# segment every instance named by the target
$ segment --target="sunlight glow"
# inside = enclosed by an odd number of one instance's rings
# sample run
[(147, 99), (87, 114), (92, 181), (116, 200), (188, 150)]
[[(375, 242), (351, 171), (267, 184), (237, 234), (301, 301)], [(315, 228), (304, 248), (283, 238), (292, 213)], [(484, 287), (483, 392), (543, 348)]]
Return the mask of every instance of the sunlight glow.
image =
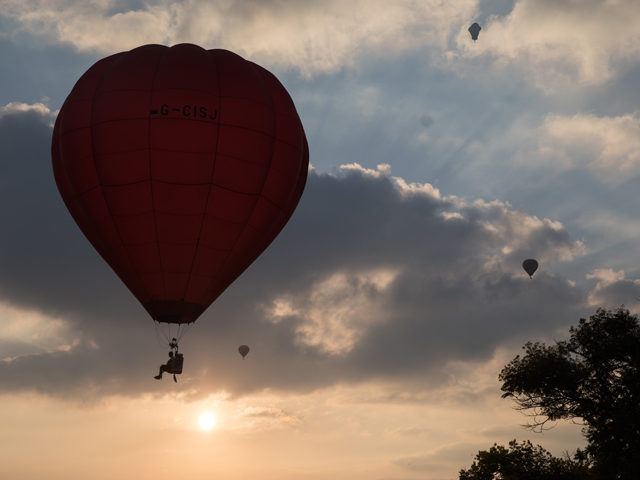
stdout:
[(201, 415), (199, 419), (199, 424), (202, 429), (208, 430), (212, 428), (215, 424), (216, 419), (215, 419), (214, 415), (208, 412), (206, 412)]

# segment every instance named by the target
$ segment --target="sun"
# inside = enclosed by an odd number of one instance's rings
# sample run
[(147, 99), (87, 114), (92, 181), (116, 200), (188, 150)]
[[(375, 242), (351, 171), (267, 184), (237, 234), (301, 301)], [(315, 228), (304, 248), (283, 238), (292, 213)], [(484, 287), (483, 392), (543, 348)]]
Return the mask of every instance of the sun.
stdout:
[(199, 420), (199, 424), (202, 429), (206, 430), (210, 430), (215, 424), (216, 420), (213, 414), (209, 413), (210, 412), (205, 412), (200, 416)]

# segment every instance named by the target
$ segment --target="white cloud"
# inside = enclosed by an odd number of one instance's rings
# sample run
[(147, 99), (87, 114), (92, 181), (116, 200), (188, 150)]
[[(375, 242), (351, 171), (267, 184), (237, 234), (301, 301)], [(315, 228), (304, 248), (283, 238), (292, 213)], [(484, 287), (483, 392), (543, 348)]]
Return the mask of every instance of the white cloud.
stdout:
[(339, 167), (340, 171), (345, 172), (358, 172), (365, 176), (378, 179), (378, 178), (389, 177), (391, 173), (391, 168), (389, 164), (382, 164), (378, 165), (376, 169), (370, 169), (363, 167), (357, 163), (351, 164), (344, 164)]
[[(110, 16), (96, 15), (96, 11), (80, 12), (68, 16), (58, 23), (55, 28), (58, 38), (65, 42), (70, 43), (83, 50), (111, 53), (115, 50), (128, 50), (133, 47), (149, 43), (166, 43), (169, 39), (168, 33), (172, 25), (172, 9), (148, 6), (146, 11), (131, 11)], [(47, 24), (54, 23), (56, 16), (53, 11), (49, 18), (38, 19), (43, 23)]]
[(408, 184), (405, 180), (399, 177), (392, 177), (396, 184), (396, 186), (404, 196), (419, 195), (424, 195), (431, 198), (436, 199), (441, 199), (439, 190), (430, 184), (426, 183), (422, 184), (417, 182), (413, 182)]
[(617, 272), (613, 271), (613, 269), (596, 269), (591, 274), (587, 274), (587, 279), (592, 279), (594, 278), (599, 280), (598, 284), (604, 286), (612, 284), (625, 279), (625, 274), (623, 269)]
[(509, 203), (496, 200), (489, 202), (479, 199), (469, 203), (456, 197), (446, 197), (452, 202), (453, 206), (460, 214), (454, 215), (458, 212), (449, 213), (447, 218), (474, 218), (482, 228), (493, 249), (488, 249), (485, 253), (490, 259), (484, 266), (489, 269), (495, 268), (495, 262), (502, 262), (503, 257), (512, 257), (517, 256), (525, 258), (535, 256), (538, 261), (547, 263), (568, 262), (587, 253), (587, 248), (581, 240), (570, 240), (561, 222), (548, 219), (540, 219), (521, 210), (514, 210)]
[(237, 425), (232, 428), (232, 431), (239, 433), (251, 433), (260, 432), (300, 426), (302, 422), (297, 416), (286, 412), (280, 407), (273, 405), (267, 406), (247, 406), (243, 408), (235, 415)]
[(9, 115), (32, 112), (42, 116), (47, 117), (54, 121), (58, 111), (52, 112), (44, 103), (35, 103), (31, 105), (19, 102), (11, 102), (0, 108), (0, 118)]
[[(3, 349), (5, 353), (10, 352), (10, 356), (40, 353), (56, 351), (69, 351), (72, 347), (80, 345), (82, 334), (73, 331), (69, 323), (62, 319), (49, 316), (35, 310), (29, 310), (16, 307), (6, 302), (0, 302), (0, 338), (5, 345)], [(97, 348), (95, 342), (89, 340), (90, 344)]]
[(235, 1), (186, 0), (182, 2), (146, 2), (141, 10), (112, 13), (119, 3), (114, 0), (30, 0), (6, 0), (0, 6), (0, 14), (16, 19), (24, 30), (37, 35), (47, 35), (82, 50), (108, 54), (130, 49), (145, 43), (173, 44), (187, 42), (199, 44), (207, 48), (227, 48), (249, 58), (256, 58), (296, 68), (305, 76), (333, 72), (354, 64), (355, 58), (365, 49), (382, 55), (432, 44), (444, 47), (453, 25), (465, 22), (475, 7), (474, 0), (459, 0), (443, 3), (437, 0), (430, 0), (418, 3), (411, 0), (386, 1), (382, 0), (320, 0), (312, 2), (255, 0)]
[(636, 113), (613, 117), (598, 117), (592, 114), (577, 114), (573, 116), (548, 114), (543, 123), (537, 130), (538, 143), (536, 148), (523, 149), (516, 156), (519, 163), (534, 168), (550, 168), (557, 171), (579, 170), (585, 168), (598, 180), (616, 186), (640, 175), (640, 115)]
[[(277, 64), (296, 69), (305, 77), (334, 73), (346, 67), (356, 67), (363, 55), (388, 57), (403, 52), (422, 51), (433, 65), (456, 70), (461, 75), (472, 74), (474, 59), (481, 59), (484, 71), (488, 60), (497, 68), (515, 68), (524, 72), (526, 79), (547, 93), (569, 88), (603, 84), (640, 58), (640, 5), (626, 1), (587, 0), (580, 2), (565, 0), (519, 0), (509, 15), (503, 17), (489, 16), (477, 43), (472, 43), (467, 30), (469, 23), (479, 12), (476, 0), (458, 0), (449, 2), (400, 0), (392, 2), (381, 0), (317, 0), (310, 2), (263, 0), (189, 0), (179, 1), (159, 0), (146, 2), (138, 10), (126, 10), (118, 0), (5, 0), (0, 5), (0, 14), (16, 20), (21, 30), (73, 45), (79, 50), (107, 55), (149, 43), (174, 44), (186, 42), (199, 44), (206, 48), (227, 48), (259, 63)], [(454, 50), (449, 46), (452, 36), (456, 41)]]
[(398, 270), (380, 269), (374, 271), (351, 274), (343, 273), (336, 273), (330, 277), (313, 285), (303, 297), (290, 298), (282, 297), (274, 300), (270, 316), (273, 322), (279, 322), (285, 317), (296, 316), (299, 322), (296, 328), (297, 341), (303, 345), (313, 346), (330, 355), (338, 355), (348, 353), (366, 330), (374, 324), (384, 320), (384, 314), (376, 298), (383, 294), (398, 274)]
[(440, 194), (439, 190), (428, 183), (423, 184), (418, 182), (407, 183), (403, 178), (391, 176), (391, 166), (388, 164), (379, 164), (375, 170), (364, 167), (357, 163), (345, 164), (339, 167), (340, 172), (344, 173), (351, 172), (357, 172), (367, 177), (378, 179), (386, 177), (391, 179), (400, 193), (405, 197), (413, 195), (422, 195), (436, 199), (440, 199)]
[[(597, 280), (596, 286), (588, 295), (588, 304), (593, 307), (616, 308), (623, 304), (627, 304), (630, 310), (636, 312), (640, 312), (640, 309), (632, 299), (637, 298), (640, 293), (640, 280), (635, 280), (627, 279), (624, 270), (615, 271), (612, 269), (596, 269), (591, 273), (586, 275), (586, 279), (593, 279)], [(629, 305), (630, 299), (633, 303)]]
[[(582, 1), (560, 0), (521, 0), (516, 2), (513, 10), (507, 17), (490, 17), (480, 34), (478, 42), (472, 45), (468, 41), (469, 32), (462, 28), (458, 37), (458, 45), (464, 57), (492, 58), (495, 66), (503, 67), (515, 66), (527, 72), (528, 79), (537, 87), (549, 93), (562, 89), (602, 84), (627, 67), (630, 62), (640, 60), (640, 3), (628, 1), (586, 0)], [(457, 59), (456, 52), (450, 52), (450, 58)]]
[(166, 43), (171, 25), (174, 8), (171, 4), (152, 5), (147, 3), (144, 10), (110, 13), (110, 10), (118, 6), (118, 2), (114, 0), (33, 0), (29, 1), (7, 0), (0, 4), (0, 14), (13, 18), (19, 22), (20, 29), (36, 35), (44, 35), (65, 43), (69, 43), (82, 51), (95, 51), (106, 54), (114, 53), (148, 43)]
[(445, 220), (454, 220), (452, 219), (464, 220), (464, 217), (458, 212), (442, 212), (441, 215)]

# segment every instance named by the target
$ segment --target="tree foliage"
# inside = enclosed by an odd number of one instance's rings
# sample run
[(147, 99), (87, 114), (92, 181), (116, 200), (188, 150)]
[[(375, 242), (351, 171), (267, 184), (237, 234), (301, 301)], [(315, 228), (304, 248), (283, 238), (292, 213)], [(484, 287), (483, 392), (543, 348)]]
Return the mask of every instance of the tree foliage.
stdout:
[(594, 470), (600, 479), (640, 479), (640, 328), (637, 317), (623, 307), (613, 310), (600, 309), (587, 320), (581, 318), (578, 327), (571, 327), (569, 340), (559, 341), (550, 346), (529, 342), (523, 347), (527, 353), (522, 359), (519, 355), (503, 369), (499, 377), (502, 382), (503, 398), (510, 397), (515, 401), (517, 410), (528, 411), (533, 421), (526, 426), (534, 430), (542, 430), (550, 422), (565, 419), (580, 422), (584, 425), (583, 433), (589, 442), (585, 452), (594, 459)]
[(509, 449), (496, 444), (487, 451), (481, 451), (476, 455), (476, 459), (468, 470), (461, 469), (459, 476), (459, 480), (492, 480), (496, 479), (509, 480), (593, 480), (586, 456), (579, 449), (572, 459), (555, 457), (550, 453), (540, 446), (533, 446), (530, 441), (523, 441), (520, 445), (514, 440), (509, 443)]

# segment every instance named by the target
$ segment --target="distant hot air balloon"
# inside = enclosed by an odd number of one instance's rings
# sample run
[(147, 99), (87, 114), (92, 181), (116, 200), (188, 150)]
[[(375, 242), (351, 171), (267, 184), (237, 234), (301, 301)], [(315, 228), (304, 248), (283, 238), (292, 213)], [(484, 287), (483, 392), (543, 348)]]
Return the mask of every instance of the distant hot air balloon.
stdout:
[(476, 22), (469, 27), (468, 31), (469, 31), (474, 42), (478, 39), (479, 32), (482, 30), (481, 26)]
[(249, 353), (250, 349), (247, 345), (241, 345), (238, 349), (239, 353), (242, 355), (243, 359)]
[(523, 267), (526, 272), (526, 273), (530, 275), (530, 279), (532, 276), (536, 271), (538, 267), (538, 262), (534, 259), (528, 259), (523, 262)]
[(308, 173), (308, 147), (303, 127), (289, 94), (273, 74), (233, 53), (222, 49), (206, 50), (190, 43), (172, 46), (146, 45), (107, 57), (94, 64), (77, 82), (60, 111), (55, 124), (52, 143), (52, 161), (56, 184), (67, 207), (83, 233), (157, 323), (180, 326), (190, 324), (268, 247), (289, 220), (303, 192)]

